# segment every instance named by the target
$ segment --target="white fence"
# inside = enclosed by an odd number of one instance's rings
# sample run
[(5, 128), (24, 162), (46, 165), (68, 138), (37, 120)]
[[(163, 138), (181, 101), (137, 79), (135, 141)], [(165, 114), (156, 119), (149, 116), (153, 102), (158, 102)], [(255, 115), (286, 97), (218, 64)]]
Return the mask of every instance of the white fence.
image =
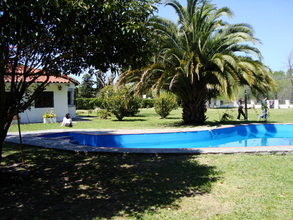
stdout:
[[(237, 101), (231, 102), (224, 102), (220, 100), (215, 101), (211, 101), (209, 104), (209, 107), (214, 108), (214, 107), (221, 108), (230, 108), (237, 107)], [(289, 108), (293, 108), (293, 105), (290, 104), (290, 100), (285, 100), (285, 104), (281, 104), (280, 105), (279, 100), (267, 100), (268, 107), (271, 109)], [(261, 108), (261, 104), (255, 104), (255, 101), (251, 101), (247, 103), (247, 107), (250, 108)]]

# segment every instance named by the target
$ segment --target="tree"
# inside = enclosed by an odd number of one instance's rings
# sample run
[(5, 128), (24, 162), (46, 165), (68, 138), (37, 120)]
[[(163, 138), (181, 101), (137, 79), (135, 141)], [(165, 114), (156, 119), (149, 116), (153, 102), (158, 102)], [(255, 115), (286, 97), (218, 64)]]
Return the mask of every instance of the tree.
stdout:
[(130, 91), (128, 87), (118, 88), (118, 89), (113, 86), (114, 85), (110, 85), (105, 87), (101, 90), (99, 94), (98, 99), (101, 104), (101, 109), (105, 109), (115, 115), (116, 118), (120, 121), (122, 121), (125, 116), (135, 116), (139, 111), (140, 106), (141, 102), (141, 98), (138, 97), (132, 94), (131, 89)]
[(275, 71), (271, 74), (274, 79), (276, 83), (276, 88), (272, 96), (269, 95), (269, 97), (280, 100), (282, 102), (284, 102), (286, 100), (290, 99), (292, 89), (291, 88), (291, 81), (287, 79), (289, 78), (290, 80), (290, 76), (288, 77), (284, 71)]
[(287, 70), (288, 75), (292, 76), (293, 74), (293, 50), (292, 50), (288, 57), (288, 72)]
[(154, 108), (156, 113), (160, 115), (162, 119), (164, 119), (169, 115), (171, 111), (178, 108), (178, 105), (176, 96), (174, 94), (165, 92), (166, 93), (161, 93), (160, 95), (155, 98)]
[(290, 94), (291, 92), (290, 100), (293, 100), (293, 75), (292, 77), (293, 73), (293, 52), (292, 50), (288, 57), (288, 69), (287, 73), (289, 80), (290, 78), (291, 86), (291, 90)]
[(109, 85), (114, 85), (114, 82), (119, 72), (119, 68), (115, 68), (109, 68), (112, 70), (107, 72), (102, 72), (101, 70), (93, 71), (92, 72), (93, 75), (95, 75), (96, 80), (96, 84), (97, 90), (96, 88), (97, 93), (103, 88)]
[[(10, 0), (0, 1), (0, 106), (0, 164), (2, 157), (2, 145), (14, 115), (27, 109), (47, 86), (50, 75), (60, 76), (60, 74), (81, 74), (84, 68), (92, 67), (106, 72), (109, 67), (114, 64), (119, 67), (127, 66), (140, 66), (144, 61), (144, 54), (148, 52), (149, 21), (148, 20), (154, 9), (153, 4), (156, 0), (83, 0), (78, 1), (58, 0), (51, 1), (45, 0), (24, 0), (20, 1)], [(46, 76), (46, 80), (38, 84), (34, 83), (42, 76)], [(28, 89), (34, 86), (33, 90)], [(7, 84), (7, 80), (12, 83)]]
[(111, 83), (108, 84), (107, 80), (107, 76), (106, 73), (101, 72), (103, 71), (97, 70), (99, 71), (95, 71), (94, 74), (96, 78), (97, 93), (103, 88), (107, 85), (110, 85)]
[[(152, 64), (142, 69), (129, 71), (125, 72), (119, 80), (120, 84), (131, 82), (135, 82), (136, 90), (143, 91), (150, 89), (165, 89), (175, 93), (182, 102), (183, 112), (183, 121), (187, 124), (201, 124), (205, 122), (206, 103), (211, 98), (216, 96), (221, 93), (226, 95), (232, 99), (234, 92), (238, 86), (247, 85), (254, 91), (265, 93), (273, 86), (273, 80), (270, 75), (270, 70), (260, 61), (261, 55), (258, 49), (251, 45), (259, 41), (253, 37), (252, 28), (247, 24), (229, 24), (220, 19), (224, 15), (232, 16), (231, 11), (227, 8), (218, 8), (207, 1), (191, 0), (187, 0), (187, 6), (185, 9), (178, 1), (172, 0), (166, 3), (173, 8), (178, 16), (178, 22), (177, 24), (169, 20), (161, 18), (154, 19), (154, 25), (157, 33), (161, 35), (161, 40), (159, 51), (156, 55)], [(256, 60), (252, 58), (256, 56)]]
[(82, 82), (78, 89), (79, 96), (82, 98), (91, 98), (95, 96), (95, 89), (93, 88), (95, 83), (92, 79), (92, 76), (89, 74), (84, 74), (82, 79), (84, 80)]

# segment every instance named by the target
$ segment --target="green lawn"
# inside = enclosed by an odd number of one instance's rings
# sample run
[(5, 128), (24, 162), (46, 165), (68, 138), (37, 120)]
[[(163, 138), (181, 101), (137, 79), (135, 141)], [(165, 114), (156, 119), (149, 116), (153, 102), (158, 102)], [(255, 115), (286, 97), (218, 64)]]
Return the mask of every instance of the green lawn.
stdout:
[[(90, 114), (89, 117), (87, 111), (80, 111), (84, 113), (79, 115), (85, 117), (80, 118), (75, 121), (73, 129), (148, 129), (169, 128), (188, 127), (192, 126), (188, 126), (182, 125), (182, 110), (180, 109), (171, 112), (171, 114), (165, 119), (160, 119), (160, 116), (155, 113), (154, 109), (141, 109), (139, 114), (134, 117), (125, 117), (123, 121), (117, 121), (115, 117), (110, 118), (106, 120), (100, 119), (94, 114)], [(238, 121), (236, 120), (237, 114), (237, 108), (231, 109), (208, 109), (206, 114), (208, 118), (207, 121), (207, 126), (215, 125), (224, 123), (219, 123), (221, 119), (223, 114), (226, 113), (234, 117), (230, 121), (224, 122), (227, 124), (234, 124), (247, 123), (242, 120)], [(269, 113), (270, 115), (268, 122), (275, 123), (293, 123), (293, 109), (271, 109)], [(34, 124), (21, 124), (21, 131), (28, 131), (50, 129), (60, 129), (60, 123), (49, 124), (38, 123)], [(248, 109), (249, 122), (254, 123), (259, 123), (257, 118), (261, 113), (261, 109)], [(9, 131), (14, 132), (18, 131), (16, 125), (12, 125)]]
[[(173, 219), (191, 220), (202, 219), (272, 219), (293, 219), (293, 154), (281, 155), (257, 155), (253, 154), (207, 155), (126, 154), (94, 153), (86, 154), (25, 146), (25, 166), (26, 172), (20, 170), (20, 176), (3, 176), (0, 180), (0, 219), (112, 219), (116, 220), (129, 219), (141, 219), (150, 220)], [(126, 118), (121, 123), (113, 119), (101, 120), (94, 118), (87, 118), (88, 121), (78, 121), (73, 128), (119, 129), (154, 128), (170, 128), (181, 126), (180, 110), (175, 111), (166, 119), (162, 120), (150, 109), (145, 109), (136, 117)], [(9, 167), (11, 170), (20, 160), (19, 145), (5, 143), (2, 169)], [(289, 109), (271, 110), (269, 122), (286, 122), (293, 123), (292, 116), (293, 110)], [(207, 112), (209, 125), (217, 124), (224, 111), (236, 117), (236, 110), (224, 110), (211, 109)], [(60, 128), (60, 124), (35, 124), (31, 125), (22, 125), (22, 130), (51, 129)], [(257, 122), (257, 116), (261, 112), (255, 113), (251, 110), (250, 121)], [(232, 120), (230, 124), (243, 123)]]
[[(0, 219), (142, 219), (156, 220), (164, 219), (272, 219), (293, 219), (293, 155), (251, 155), (247, 154), (231, 155), (172, 155), (140, 154), (81, 154), (26, 146), (25, 150), (26, 164), (28, 175), (23, 181), (6, 179), (0, 181)], [(19, 158), (18, 145), (5, 145), (5, 164), (14, 164)]]

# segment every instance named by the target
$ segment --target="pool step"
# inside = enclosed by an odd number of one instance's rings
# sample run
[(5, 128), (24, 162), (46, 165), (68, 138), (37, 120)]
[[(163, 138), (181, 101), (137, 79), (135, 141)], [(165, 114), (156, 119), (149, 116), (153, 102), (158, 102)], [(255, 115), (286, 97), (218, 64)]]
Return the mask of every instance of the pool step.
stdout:
[(74, 140), (73, 140), (68, 141), (72, 144), (79, 144), (78, 141)]
[(70, 139), (71, 141), (72, 137), (73, 136), (63, 135), (65, 136), (52, 137), (48, 137), (48, 139), (59, 140), (66, 139)]

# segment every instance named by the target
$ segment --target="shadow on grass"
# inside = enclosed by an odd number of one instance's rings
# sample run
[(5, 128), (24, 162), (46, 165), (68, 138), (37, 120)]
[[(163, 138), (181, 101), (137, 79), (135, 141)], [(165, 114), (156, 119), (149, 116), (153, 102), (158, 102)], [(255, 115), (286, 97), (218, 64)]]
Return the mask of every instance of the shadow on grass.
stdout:
[(91, 121), (95, 118), (92, 116), (75, 116), (77, 117), (73, 118), (73, 121)]
[(234, 126), (232, 125), (236, 125), (253, 124), (260, 124), (273, 123), (277, 123), (276, 121), (272, 121), (272, 120), (267, 121), (249, 120), (247, 121), (243, 120), (237, 121), (231, 120), (233, 121), (223, 121), (225, 122), (217, 121), (207, 121), (205, 124), (205, 125), (210, 126), (216, 126), (229, 125)]
[[(54, 150), (29, 147), (26, 150), (26, 158), (29, 175), (26, 181), (11, 184), (0, 183), (0, 207), (1, 217), (5, 219), (73, 219), (110, 218), (116, 216), (131, 216), (137, 218), (141, 217), (145, 212), (155, 212), (157, 208), (171, 207), (176, 209), (176, 201), (185, 196), (189, 197), (210, 192), (212, 184), (217, 180), (219, 174), (213, 167), (197, 163), (195, 156), (187, 155), (123, 154), (90, 154), (86, 155)], [(10, 151), (4, 158), (5, 164), (11, 164), (20, 157), (18, 152)]]
[(118, 122), (118, 121), (123, 123), (124, 122), (135, 122), (144, 121), (148, 121), (146, 119), (136, 118), (123, 118), (123, 120), (120, 120), (120, 121), (116, 119), (114, 119), (112, 120), (117, 122)]
[[(250, 120), (247, 121), (243, 120), (237, 121), (233, 120), (225, 121), (211, 121), (207, 120), (206, 122), (202, 124), (194, 125), (192, 126), (205, 126), (209, 127), (216, 126), (220, 127), (224, 125), (231, 125), (231, 126), (235, 125), (252, 124), (256, 124), (273, 123), (278, 123), (277, 121), (271, 120), (266, 121)], [(193, 125), (184, 124), (184, 122), (182, 121), (176, 121), (178, 122), (174, 122), (166, 123), (166, 126), (179, 128), (182, 127), (191, 126)]]

